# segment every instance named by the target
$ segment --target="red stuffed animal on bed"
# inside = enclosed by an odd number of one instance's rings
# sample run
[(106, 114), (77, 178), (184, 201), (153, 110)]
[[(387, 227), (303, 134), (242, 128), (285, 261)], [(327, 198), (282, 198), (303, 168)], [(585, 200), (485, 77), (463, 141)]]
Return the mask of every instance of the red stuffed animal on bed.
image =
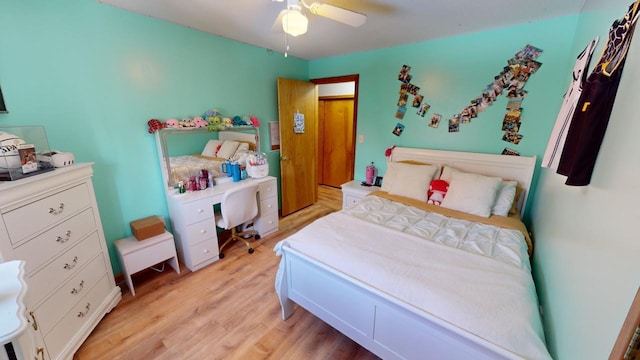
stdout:
[(445, 197), (448, 190), (449, 185), (446, 181), (438, 179), (431, 181), (428, 192), (428, 204), (440, 205)]

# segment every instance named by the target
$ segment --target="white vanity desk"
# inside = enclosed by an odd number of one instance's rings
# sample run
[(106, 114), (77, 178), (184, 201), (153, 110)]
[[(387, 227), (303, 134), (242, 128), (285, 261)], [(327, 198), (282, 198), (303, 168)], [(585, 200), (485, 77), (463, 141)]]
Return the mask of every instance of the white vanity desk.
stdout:
[(258, 194), (259, 208), (258, 216), (254, 221), (254, 229), (263, 237), (278, 230), (278, 203), (276, 178), (271, 176), (258, 179), (249, 178), (238, 182), (225, 182), (203, 190), (177, 194), (172, 188), (167, 195), (167, 201), (177, 249), (180, 259), (190, 271), (195, 271), (214, 262), (219, 259), (219, 252), (213, 206), (220, 203), (225, 192), (233, 187), (250, 182), (255, 182), (259, 184)]

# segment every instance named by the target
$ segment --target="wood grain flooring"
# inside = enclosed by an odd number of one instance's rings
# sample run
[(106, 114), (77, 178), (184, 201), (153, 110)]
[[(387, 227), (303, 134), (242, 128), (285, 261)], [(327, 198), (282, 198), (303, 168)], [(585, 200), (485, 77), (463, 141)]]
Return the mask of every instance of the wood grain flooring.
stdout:
[(275, 275), (280, 258), (272, 251), (275, 244), (317, 218), (340, 209), (342, 204), (342, 196), (339, 189), (320, 186), (318, 203), (280, 219), (279, 231), (259, 240), (254, 254), (248, 254), (244, 243), (237, 243), (227, 246), (224, 259), (196, 272), (190, 272), (183, 265), (179, 276), (168, 265), (163, 272), (148, 270), (134, 276), (135, 298), (123, 284), (123, 299), (99, 324), (75, 355), (73, 360), (129, 359), (298, 359), (365, 360), (378, 358), (302, 308), (297, 308), (293, 315), (285, 321), (281, 319), (281, 310), (274, 289)]

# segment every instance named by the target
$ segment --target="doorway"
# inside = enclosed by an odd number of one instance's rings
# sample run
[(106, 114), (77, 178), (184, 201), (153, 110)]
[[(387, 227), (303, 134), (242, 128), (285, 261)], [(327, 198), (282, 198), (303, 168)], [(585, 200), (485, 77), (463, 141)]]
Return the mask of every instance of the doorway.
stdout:
[(325, 185), (338, 188), (343, 184), (354, 178), (355, 155), (357, 120), (358, 86), (359, 74), (315, 79), (309, 80), (318, 86), (319, 90), (318, 107), (318, 156), (317, 163), (318, 185)]

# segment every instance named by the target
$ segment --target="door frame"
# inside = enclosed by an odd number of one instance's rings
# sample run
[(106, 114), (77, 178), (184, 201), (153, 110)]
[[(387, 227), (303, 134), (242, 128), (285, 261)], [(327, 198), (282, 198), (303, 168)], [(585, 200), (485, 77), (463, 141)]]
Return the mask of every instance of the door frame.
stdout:
[[(317, 78), (309, 80), (313, 84), (320, 85), (342, 83), (350, 82), (354, 82), (354, 90), (353, 99), (354, 103), (353, 110), (353, 121), (352, 142), (353, 146), (352, 151), (354, 157), (353, 162), (355, 167), (355, 156), (356, 152), (357, 140), (357, 117), (358, 109), (359, 87), (359, 74), (350, 74), (352, 75), (335, 76), (333, 77)], [(319, 159), (321, 155), (319, 151), (317, 155)], [(355, 168), (354, 169), (354, 177), (355, 175)]]

